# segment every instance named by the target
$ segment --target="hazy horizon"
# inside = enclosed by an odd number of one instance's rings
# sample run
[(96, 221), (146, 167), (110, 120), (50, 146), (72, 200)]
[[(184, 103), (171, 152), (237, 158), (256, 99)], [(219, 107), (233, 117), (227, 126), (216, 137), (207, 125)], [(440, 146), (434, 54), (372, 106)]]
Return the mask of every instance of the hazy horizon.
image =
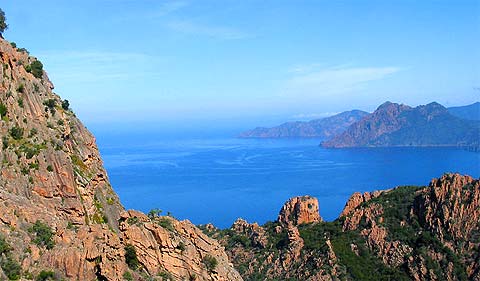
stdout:
[(42, 61), (59, 95), (69, 100), (76, 115), (90, 127), (107, 129), (138, 126), (201, 130), (202, 126), (210, 128), (243, 129), (258, 126), (269, 126), (288, 121), (313, 119), (352, 109), (371, 111), (387, 100), (415, 106), (436, 101), (448, 107), (470, 104), (479, 100), (480, 26), (479, 1), (347, 1), (343, 2), (317, 1), (273, 2), (201, 1), (84, 1), (80, 2), (50, 1), (19, 1), (7, 0), (1, 3), (10, 28), (3, 34), (7, 40), (16, 42), (19, 47), (25, 47)]

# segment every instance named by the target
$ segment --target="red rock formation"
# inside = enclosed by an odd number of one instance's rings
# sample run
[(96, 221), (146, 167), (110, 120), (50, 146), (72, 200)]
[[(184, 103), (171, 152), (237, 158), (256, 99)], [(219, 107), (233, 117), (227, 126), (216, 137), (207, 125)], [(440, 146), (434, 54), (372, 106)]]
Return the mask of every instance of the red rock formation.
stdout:
[[(53, 86), (45, 73), (39, 78), (26, 71), (31, 63), (37, 60), (26, 52), (16, 49), (0, 37), (0, 104), (7, 109), (0, 117), (0, 135), (2, 139), (0, 150), (0, 234), (12, 248), (11, 258), (22, 266), (24, 272), (35, 276), (42, 270), (54, 270), (58, 278), (72, 280), (123, 280), (123, 274), (128, 271), (125, 259), (125, 245), (130, 244), (134, 245), (143, 269), (153, 276), (161, 269), (180, 280), (194, 278), (198, 280), (241, 280), (240, 276), (231, 266), (223, 249), (218, 243), (207, 237), (189, 222), (179, 222), (172, 218), (167, 218), (172, 226), (171, 232), (142, 214), (133, 212), (120, 215), (124, 210), (111, 186), (92, 135), (75, 116), (73, 112), (63, 106), (61, 98), (52, 92)], [(35, 243), (35, 235), (29, 230), (38, 219), (52, 229), (55, 245), (49, 248)], [(214, 269), (207, 270), (202, 258), (208, 255), (215, 258), (218, 264)], [(133, 216), (137, 217), (142, 223), (130, 225), (124, 221)], [(140, 273), (131, 271), (135, 279), (140, 280)], [(0, 269), (0, 280), (4, 276)]]
[(358, 192), (355, 192), (348, 200), (345, 206), (340, 215), (340, 217), (342, 217), (346, 216), (363, 203), (367, 202), (368, 201), (373, 198), (377, 197), (386, 191), (375, 191), (373, 192), (366, 192), (362, 194)]
[(285, 225), (292, 225), (296, 226), (302, 224), (318, 222), (322, 221), (322, 218), (320, 217), (318, 199), (310, 196), (303, 196), (301, 197), (296, 197), (292, 198), (285, 203), (280, 212), (278, 216), (278, 221)]

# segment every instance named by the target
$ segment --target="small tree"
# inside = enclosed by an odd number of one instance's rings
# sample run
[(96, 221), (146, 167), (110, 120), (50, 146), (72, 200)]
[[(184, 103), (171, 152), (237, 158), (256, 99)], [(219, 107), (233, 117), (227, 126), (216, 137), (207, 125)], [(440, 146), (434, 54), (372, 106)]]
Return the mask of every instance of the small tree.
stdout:
[(64, 99), (66, 100), (63, 100), (61, 105), (64, 110), (69, 110), (70, 105), (68, 100)]
[(140, 266), (140, 264), (138, 260), (136, 251), (133, 245), (128, 244), (128, 245), (125, 246), (125, 259), (127, 264), (130, 269), (135, 270)]
[(156, 208), (151, 210), (150, 210), (148, 214), (147, 214), (149, 218), (153, 220), (154, 219), (158, 217), (159, 217), (162, 212), (162, 210)]
[(4, 11), (1, 8), (0, 11), (0, 37), (4, 38), (3, 37), (3, 33), (8, 27), (7, 22), (6, 24), (6, 19)]
[(43, 65), (40, 61), (36, 60), (30, 64), (30, 72), (37, 78), (42, 78), (43, 74)]

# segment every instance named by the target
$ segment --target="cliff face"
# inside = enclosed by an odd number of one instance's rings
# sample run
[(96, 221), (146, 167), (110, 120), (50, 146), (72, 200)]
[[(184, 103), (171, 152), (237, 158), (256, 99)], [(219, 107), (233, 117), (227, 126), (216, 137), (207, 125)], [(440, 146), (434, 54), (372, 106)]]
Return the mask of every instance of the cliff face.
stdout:
[[(155, 276), (160, 273), (178, 278), (196, 278), (200, 280), (241, 280), (240, 276), (229, 264), (223, 248), (215, 241), (209, 238), (187, 221), (179, 222), (172, 218), (148, 217), (138, 213), (125, 212), (110, 184), (93, 137), (69, 108), (68, 103), (52, 92), (53, 86), (37, 60), (26, 52), (13, 47), (6, 41), (0, 38), (0, 134), (2, 138), (2, 146), (0, 152), (1, 165), (0, 190), (0, 244), (6, 247), (0, 247), (0, 279), (35, 276), (42, 271), (53, 271), (56, 277), (74, 280), (124, 280), (124, 275), (138, 279), (142, 275)], [(139, 264), (135, 271), (126, 265), (132, 261), (132, 251), (126, 255), (126, 245), (133, 245)]]
[[(426, 187), (405, 186), (392, 189), (361, 194), (357, 193), (353, 194), (339, 218), (333, 222), (306, 221), (300, 225), (296, 216), (290, 215), (296, 209), (292, 203), (302, 201), (297, 198), (288, 201), (281, 210), (278, 221), (259, 226), (242, 220), (238, 221), (228, 230), (218, 230), (211, 227), (203, 229), (208, 234), (219, 239), (226, 248), (229, 256), (245, 279), (256, 280), (286, 279), (291, 278), (301, 280), (444, 280), (480, 280), (480, 180), (457, 174), (446, 174), (439, 179), (435, 179)], [(261, 236), (263, 243), (256, 243)]]
[(325, 138), (329, 138), (343, 132), (352, 124), (360, 120), (368, 114), (367, 112), (356, 110), (344, 112), (326, 118), (313, 120), (308, 122), (291, 122), (285, 123), (276, 127), (268, 128), (259, 127), (252, 130), (247, 131), (240, 134), (239, 137), (244, 138), (285, 138), (289, 137), (306, 138), (310, 137)]
[(375, 112), (360, 121), (353, 124), (344, 132), (323, 143), (322, 146), (335, 148), (350, 147), (409, 146), (471, 146), (477, 144), (480, 137), (479, 122), (461, 119), (450, 114), (446, 108), (437, 103), (432, 103), (425, 105), (412, 108), (408, 106), (387, 102), (379, 107)]

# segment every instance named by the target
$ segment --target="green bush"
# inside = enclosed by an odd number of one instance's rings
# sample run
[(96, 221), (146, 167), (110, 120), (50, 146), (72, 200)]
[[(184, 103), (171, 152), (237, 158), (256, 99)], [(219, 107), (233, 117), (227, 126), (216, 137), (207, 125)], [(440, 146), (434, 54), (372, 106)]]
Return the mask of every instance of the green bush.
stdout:
[(37, 61), (32, 62), (29, 66), (30, 71), (27, 70), (27, 71), (32, 73), (36, 78), (42, 78), (43, 74), (43, 65), (40, 61), (36, 60)]
[(209, 272), (213, 272), (215, 269), (218, 263), (217, 259), (214, 257), (210, 255), (206, 255), (202, 260), (206, 268)]
[(3, 150), (7, 149), (9, 144), (8, 138), (5, 136), (3, 137), (2, 138), (2, 146)]
[(55, 273), (53, 271), (49, 270), (50, 271), (42, 270), (37, 276), (35, 280), (38, 281), (55, 280)]
[(54, 169), (53, 168), (51, 165), (48, 165), (46, 169), (47, 169), (48, 172), (53, 172)]
[(139, 263), (136, 251), (133, 245), (128, 244), (128, 245), (125, 246), (125, 259), (127, 264), (130, 269), (135, 270), (140, 266), (140, 263)]
[(45, 100), (43, 103), (44, 105), (50, 109), (50, 110), (55, 108), (56, 104), (56, 100), (54, 99), (47, 99), (49, 100)]
[(4, 254), (8, 254), (12, 249), (12, 247), (8, 244), (3, 236), (0, 236), (0, 256)]
[(173, 225), (171, 220), (167, 218), (163, 217), (164, 218), (160, 218), (157, 223), (163, 228), (172, 232), (176, 230), (175, 229)]
[(6, 116), (7, 112), (7, 108), (6, 105), (0, 102), (0, 118), (4, 118), (2, 117)]
[(61, 105), (64, 110), (69, 110), (70, 105), (68, 100), (63, 100)]
[(26, 92), (25, 91), (25, 87), (23, 83), (22, 83), (20, 84), (19, 84), (17, 88), (17, 92), (22, 93)]
[(47, 249), (51, 249), (53, 248), (55, 244), (53, 240), (53, 236), (54, 234), (52, 230), (49, 226), (38, 220), (37, 220), (33, 226), (29, 229), (30, 232), (35, 234), (35, 239), (34, 237), (33, 242), (39, 246), (43, 246), (47, 248)]
[(158, 275), (161, 279), (159, 280), (166, 281), (170, 281), (175, 280), (173, 276), (170, 272), (166, 271), (162, 271), (158, 273)]
[(6, 19), (4, 11), (1, 8), (0, 10), (0, 37), (2, 37), (4, 31), (8, 28), (8, 24), (6, 23)]
[(17, 127), (19, 126), (13, 126), (9, 131), (11, 137), (16, 140), (19, 140), (23, 138), (24, 132), (23, 128)]
[(186, 247), (184, 243), (182, 242), (181, 242), (177, 245), (176, 249), (180, 250), (182, 253), (186, 250)]
[(10, 280), (16, 280), (20, 279), (21, 273), (21, 267), (17, 261), (13, 259), (12, 255), (11, 257), (11, 252), (13, 249), (4, 238), (4, 237), (0, 235), (0, 266), (5, 274), (9, 279)]
[(129, 271), (125, 271), (127, 272), (124, 272), (123, 277), (125, 281), (132, 281), (134, 280), (132, 275)]
[(21, 271), (22, 269), (19, 263), (15, 260), (9, 255), (1, 261), (1, 267), (3, 271), (10, 281), (11, 280), (19, 280), (21, 276)]
[(154, 219), (158, 217), (159, 217), (162, 212), (163, 211), (157, 208), (154, 209), (150, 210), (148, 214), (147, 215), (149, 218), (153, 220)]

